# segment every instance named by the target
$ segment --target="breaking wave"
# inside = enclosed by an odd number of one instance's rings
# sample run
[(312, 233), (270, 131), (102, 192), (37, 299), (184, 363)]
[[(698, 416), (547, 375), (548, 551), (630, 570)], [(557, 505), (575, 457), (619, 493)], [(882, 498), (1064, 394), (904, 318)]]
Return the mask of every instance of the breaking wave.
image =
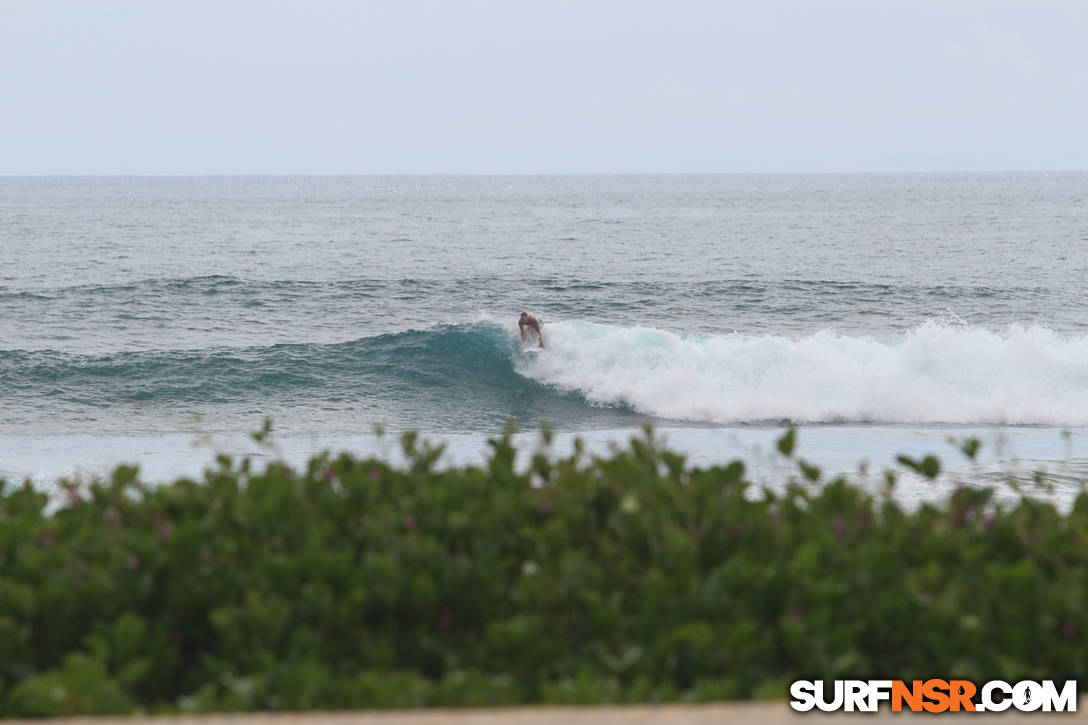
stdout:
[(537, 381), (580, 394), (595, 405), (624, 405), (644, 415), (691, 421), (729, 423), (788, 419), (795, 422), (846, 422), (1079, 425), (1088, 423), (1088, 337), (1062, 337), (1043, 327), (1012, 327), (1004, 334), (960, 324), (926, 323), (894, 343), (824, 332), (797, 339), (771, 335), (684, 335), (646, 327), (625, 328), (571, 320), (548, 326), (548, 352), (535, 361), (519, 363), (518, 370)]

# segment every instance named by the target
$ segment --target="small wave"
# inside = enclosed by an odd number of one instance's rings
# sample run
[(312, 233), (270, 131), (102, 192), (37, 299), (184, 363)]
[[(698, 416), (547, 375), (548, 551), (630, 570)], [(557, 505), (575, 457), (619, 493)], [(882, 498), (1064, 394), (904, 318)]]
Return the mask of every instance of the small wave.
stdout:
[(623, 411), (604, 413), (591, 407), (576, 393), (561, 391), (519, 375), (513, 367), (517, 349), (513, 325), (503, 327), (483, 317), (476, 322), (392, 333), (332, 344), (304, 343), (254, 347), (165, 350), (83, 355), (47, 350), (0, 350), (0, 417), (26, 422), (28, 410), (38, 417), (89, 421), (150, 411), (204, 412), (230, 421), (243, 414), (294, 415), (293, 411), (325, 410), (364, 428), (375, 422), (402, 428), (434, 428), (450, 431), (493, 431), (511, 418), (532, 427), (546, 420), (559, 425), (579, 426), (599, 421), (612, 425), (630, 423), (631, 414)]
[(494, 376), (506, 368), (509, 377), (514, 377), (509, 359), (512, 342), (497, 325), (481, 323), (388, 334), (335, 344), (306, 343), (236, 348), (215, 348), (196, 350), (165, 350), (86, 355), (62, 353), (52, 350), (0, 350), (0, 365), (7, 394), (48, 386), (58, 393), (93, 386), (113, 395), (181, 400), (218, 399), (243, 396), (252, 391), (280, 392), (341, 386), (354, 387), (379, 372), (397, 378), (448, 386), (472, 373)]

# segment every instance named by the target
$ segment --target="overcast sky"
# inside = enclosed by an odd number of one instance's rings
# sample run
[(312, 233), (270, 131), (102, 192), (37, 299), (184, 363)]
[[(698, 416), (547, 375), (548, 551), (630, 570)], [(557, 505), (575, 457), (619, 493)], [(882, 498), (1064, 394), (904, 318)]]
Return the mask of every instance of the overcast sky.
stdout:
[(492, 2), (401, 0), (387, 1), (153, 0), (0, 0), (0, 174), (405, 173), (546, 173), (1088, 169), (1088, 1), (1019, 4), (946, 0), (841, 3), (756, 1), (750, 2), (505, 0)]

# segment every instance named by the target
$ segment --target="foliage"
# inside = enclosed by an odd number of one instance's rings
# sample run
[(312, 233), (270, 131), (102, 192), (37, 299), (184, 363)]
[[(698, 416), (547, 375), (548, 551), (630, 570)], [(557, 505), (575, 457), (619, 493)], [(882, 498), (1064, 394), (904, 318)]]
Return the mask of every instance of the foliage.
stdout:
[[(301, 472), (277, 462), (260, 471), (223, 455), (202, 480), (148, 486), (127, 466), (86, 487), (66, 486), (66, 504), (50, 514), (48, 496), (27, 486), (7, 486), (0, 498), (0, 716), (32, 716), (126, 712), (399, 707), (557, 702), (572, 703), (786, 697), (786, 683), (798, 678), (1084, 678), (1088, 673), (1088, 497), (1081, 495), (1068, 514), (1027, 499), (1002, 507), (987, 490), (959, 489), (948, 501), (903, 511), (888, 494), (869, 494), (841, 479), (821, 481), (819, 469), (798, 459), (799, 478), (782, 491), (752, 490), (741, 462), (701, 470), (661, 447), (649, 432), (606, 457), (537, 455), (520, 467), (509, 433), (491, 441), (490, 459), (483, 466), (436, 470), (441, 448), (408, 435), (402, 441), (408, 464), (400, 468), (347, 455), (317, 457)], [(934, 476), (941, 466), (929, 457), (903, 465)], [(783, 455), (794, 455), (793, 430), (778, 445)], [(973, 458), (978, 442), (962, 447)]]

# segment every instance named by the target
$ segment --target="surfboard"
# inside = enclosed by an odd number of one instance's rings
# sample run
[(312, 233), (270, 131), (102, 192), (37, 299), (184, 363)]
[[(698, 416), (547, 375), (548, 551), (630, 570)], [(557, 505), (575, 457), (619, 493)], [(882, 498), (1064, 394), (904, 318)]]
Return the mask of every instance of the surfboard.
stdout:
[(535, 347), (526, 347), (522, 348), (522, 352), (531, 356), (535, 356), (543, 351), (542, 347), (537, 346)]

